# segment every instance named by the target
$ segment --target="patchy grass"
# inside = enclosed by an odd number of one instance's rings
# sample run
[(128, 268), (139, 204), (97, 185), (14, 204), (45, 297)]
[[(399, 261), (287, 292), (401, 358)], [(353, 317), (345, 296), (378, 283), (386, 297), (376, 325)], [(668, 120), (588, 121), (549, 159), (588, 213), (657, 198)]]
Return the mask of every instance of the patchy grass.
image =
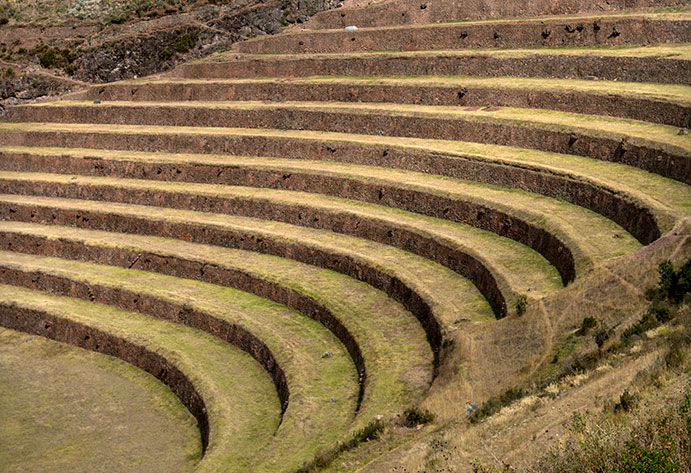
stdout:
[(31, 471), (110, 472), (176, 472), (191, 471), (201, 456), (201, 441), (196, 421), (167, 387), (148, 374), (120, 360), (42, 338), (0, 328), (0, 411), (4, 412), (0, 430), (0, 461), (6, 473)]

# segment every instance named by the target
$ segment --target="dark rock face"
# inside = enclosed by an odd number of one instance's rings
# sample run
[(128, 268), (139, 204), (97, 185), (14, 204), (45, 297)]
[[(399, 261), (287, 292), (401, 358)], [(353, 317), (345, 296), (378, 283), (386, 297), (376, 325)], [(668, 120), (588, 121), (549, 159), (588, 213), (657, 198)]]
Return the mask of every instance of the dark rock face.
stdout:
[(247, 0), (243, 2), (234, 2), (229, 6), (206, 5), (188, 13), (116, 27), (112, 33), (105, 32), (81, 46), (78, 60), (76, 77), (87, 82), (109, 82), (158, 73), (172, 68), (175, 64), (227, 49), (238, 40), (263, 34), (276, 34), (282, 26), (294, 23), (301, 23), (314, 14), (340, 5), (341, 0), (289, 0), (265, 2)]

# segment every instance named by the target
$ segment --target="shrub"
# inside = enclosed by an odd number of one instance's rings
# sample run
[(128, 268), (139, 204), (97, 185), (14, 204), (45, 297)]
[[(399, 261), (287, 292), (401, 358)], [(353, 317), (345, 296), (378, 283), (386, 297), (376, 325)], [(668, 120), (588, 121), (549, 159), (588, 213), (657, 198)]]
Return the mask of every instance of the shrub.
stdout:
[(679, 471), (681, 466), (678, 460), (674, 457), (670, 448), (663, 447), (652, 449), (647, 449), (641, 446), (636, 441), (629, 441), (627, 444), (627, 451), (623, 459), (623, 468), (615, 472), (618, 473), (627, 473), (631, 472), (640, 473), (674, 473)]
[(66, 68), (76, 60), (76, 54), (66, 49), (61, 50), (56, 48), (50, 48), (39, 54), (39, 60), (42, 66), (46, 68)]
[(635, 408), (639, 401), (639, 396), (635, 394), (630, 393), (627, 388), (621, 395), (618, 403), (614, 407), (614, 411), (617, 412), (619, 411), (628, 412)]
[(176, 42), (174, 46), (175, 51), (183, 54), (188, 52), (195, 46), (196, 42), (195, 38), (190, 33), (186, 33), (179, 38)]
[(478, 409), (473, 412), (469, 418), (471, 423), (477, 423), (486, 418), (500, 411), (504, 407), (524, 397), (525, 393), (522, 388), (510, 388), (497, 396), (495, 396), (489, 399)]
[(604, 344), (610, 337), (610, 335), (609, 330), (608, 330), (604, 327), (599, 330), (598, 330), (594, 336), (595, 341), (599, 349), (600, 348), (601, 349)]
[(523, 295), (522, 295), (518, 297), (515, 307), (518, 315), (518, 316), (522, 316), (525, 312), (527, 308), (528, 302), (527, 296)]
[(597, 320), (593, 317), (585, 317), (582, 322), (581, 327), (577, 332), (578, 335), (583, 336), (587, 334), (590, 330), (591, 329), (597, 326)]
[(658, 267), (659, 280), (658, 287), (658, 295), (660, 299), (667, 300), (675, 304), (681, 303), (688, 294), (691, 293), (691, 260), (687, 261), (678, 271), (675, 271), (671, 261), (667, 260), (661, 263)]
[(405, 417), (404, 424), (407, 427), (414, 427), (420, 424), (427, 424), (433, 422), (434, 418), (434, 414), (427, 410), (423, 410), (417, 407), (413, 407), (408, 409), (404, 412)]

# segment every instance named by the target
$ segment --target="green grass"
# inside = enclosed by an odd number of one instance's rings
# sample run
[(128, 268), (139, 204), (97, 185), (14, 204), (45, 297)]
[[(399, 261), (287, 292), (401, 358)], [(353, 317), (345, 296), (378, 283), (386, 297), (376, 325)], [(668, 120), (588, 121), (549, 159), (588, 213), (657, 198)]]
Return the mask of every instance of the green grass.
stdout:
[[(298, 84), (307, 86), (315, 84), (339, 84), (426, 87), (445, 87), (452, 88), (465, 86), (562, 92), (580, 92), (601, 95), (609, 95), (613, 94), (631, 98), (658, 100), (686, 105), (691, 104), (691, 87), (679, 84), (639, 83), (599, 80), (595, 81), (572, 79), (504, 77), (442, 76), (314, 76), (282, 79), (281, 84)], [(192, 85), (209, 84), (263, 84), (275, 82), (276, 78), (228, 79), (215, 79), (211, 80), (197, 79), (154, 78), (118, 82), (113, 84), (123, 85), (188, 84)]]
[[(323, 53), (309, 55), (311, 59), (332, 58), (373, 57), (381, 56), (402, 57), (433, 56), (456, 56), (460, 58), (473, 55), (480, 55), (498, 58), (518, 58), (543, 55), (550, 56), (586, 56), (625, 57), (673, 59), (688, 60), (691, 56), (691, 47), (687, 44), (666, 44), (662, 45), (640, 46), (603, 46), (581, 47), (545, 47), (514, 49), (475, 49), (453, 50), (425, 50), (395, 53), (377, 53), (367, 52), (327, 54)], [(268, 54), (240, 54), (241, 59), (253, 59), (288, 60), (302, 59), (305, 55), (295, 54)], [(224, 62), (230, 59), (235, 62), (235, 57), (239, 55), (235, 50), (224, 53), (210, 56), (197, 62)]]
[[(378, 183), (425, 192), (457, 200), (474, 202), (509, 213), (544, 228), (561, 238), (573, 251), (579, 267), (584, 268), (593, 262), (628, 253), (640, 247), (639, 243), (623, 229), (609, 220), (593, 212), (559, 200), (516, 189), (393, 169), (374, 168), (358, 165), (323, 162), (299, 162), (299, 167), (281, 167), (286, 172), (308, 169), (310, 172)], [(364, 250), (364, 245), (372, 245), (361, 240), (323, 232), (324, 236), (316, 237), (317, 231), (276, 223), (262, 223), (263, 228), (270, 231), (280, 239), (293, 238), (312, 235), (322, 244), (330, 240), (336, 247), (341, 249), (344, 241), (353, 241), (347, 246)], [(234, 221), (241, 222), (249, 228), (259, 224), (255, 219), (237, 219), (233, 217)], [(162, 188), (169, 185), (184, 187), (188, 184), (149, 183), (144, 185)], [(217, 218), (207, 214), (203, 216), (206, 225), (221, 221)], [(195, 214), (176, 211), (179, 219), (196, 218)], [(21, 177), (25, 180), (44, 179), (38, 174), (28, 173)], [(54, 178), (71, 181), (71, 176), (59, 176)], [(20, 173), (2, 173), (3, 177), (13, 175), (18, 177)], [(243, 163), (249, 163), (252, 158), (242, 158)], [(231, 217), (222, 216), (224, 222)]]
[[(466, 225), (383, 206), (315, 194), (268, 189), (200, 184), (117, 179), (65, 177), (55, 175), (44, 177), (57, 179), (63, 182), (97, 185), (121, 185), (128, 188), (155, 189), (166, 192), (176, 192), (253, 200), (269, 204), (298, 205), (334, 214), (349, 214), (361, 219), (368, 219), (383, 222), (395, 228), (401, 228), (433, 239), (451, 248), (455, 248), (479, 258), (491, 269), (508, 300), (513, 300), (514, 294), (521, 293), (533, 288), (533, 295), (538, 296), (547, 294), (562, 287), (561, 278), (553, 267), (535, 251), (512, 240)], [(263, 168), (286, 169), (268, 160)], [(199, 163), (206, 162), (204, 155), (193, 159)], [(153, 157), (148, 156), (142, 159), (152, 163)], [(127, 159), (133, 156), (128, 153), (120, 157)], [(22, 176), (33, 178), (33, 173)], [(9, 176), (0, 171), (0, 177)], [(22, 175), (9, 174), (13, 177)], [(218, 162), (212, 159), (210, 163)]]
[(44, 312), (90, 326), (155, 351), (181, 370), (195, 386), (205, 402), (210, 421), (210, 441), (205, 455), (196, 471), (217, 471), (221, 464), (225, 471), (245, 471), (255, 460), (253, 452), (270, 441), (280, 419), (280, 406), (275, 389), (267, 373), (248, 355), (207, 334), (171, 323), (97, 304), (69, 298), (52, 296), (39, 292), (16, 287), (1, 285), (0, 290), (0, 303)]
[[(99, 212), (105, 209), (124, 215), (170, 222), (185, 222), (200, 226), (237, 232), (249, 236), (313, 248), (331, 254), (343, 255), (363, 264), (399, 278), (416, 291), (432, 305), (434, 313), (440, 321), (450, 323), (463, 315), (475, 319), (488, 320), (492, 318), (491, 310), (478, 291), (469, 281), (451, 270), (429, 260), (387, 245), (325, 230), (314, 229), (272, 221), (231, 215), (156, 207), (155, 217), (152, 217), (152, 208), (147, 206), (81, 200), (51, 199), (35, 197), (6, 196), (2, 199), (28, 199), (34, 202), (38, 199), (42, 202), (64, 208), (70, 207)], [(154, 189), (171, 189), (171, 182), (141, 181), (139, 185)], [(180, 183), (172, 186), (191, 189), (200, 185)], [(206, 189), (212, 192), (223, 192), (223, 186), (212, 186)], [(74, 183), (70, 176), (54, 176), (58, 180), (65, 179)], [(42, 180), (38, 175), (26, 174), (25, 178)], [(84, 183), (92, 178), (85, 178)]]
[(307, 295), (332, 312), (349, 330), (361, 348), (366, 363), (368, 378), (362, 409), (352, 428), (361, 428), (369, 422), (373, 416), (401, 411), (420, 396), (431, 381), (432, 355), (423, 330), (415, 317), (385, 295), (366, 284), (334, 272), (276, 257), (249, 252), (162, 238), (23, 223), (1, 222), (0, 228), (11, 233), (34, 235), (46, 238), (62, 238), (82, 244), (103, 247), (118, 247), (137, 252), (148, 252), (166, 257), (171, 256), (191, 261), (239, 270)]
[(167, 387), (148, 374), (120, 360), (42, 338), (0, 328), (0, 410), (4, 413), (0, 426), (0, 463), (6, 473), (33, 471), (108, 472), (190, 472), (201, 457), (201, 443), (196, 421)]
[[(267, 345), (286, 374), (291, 395), (291, 400), (275, 439), (267, 450), (266, 456), (282, 455), (286, 462), (285, 449), (292, 444), (290, 459), (298, 466), (320, 449), (328, 447), (348, 431), (355, 411), (358, 388), (357, 372), (345, 348), (328, 330), (316, 321), (280, 305), (247, 293), (224, 287), (147, 272), (59, 259), (0, 251), (0, 266), (37, 274), (47, 274), (85, 283), (90, 286), (97, 285), (129, 291), (136, 294), (146, 295), (182, 307), (188, 307), (246, 328)], [(332, 359), (322, 361), (321, 356), (326, 350), (334, 354)], [(328, 402), (331, 396), (340, 400), (336, 404)], [(304, 419), (310, 419), (309, 427), (303, 426)]]

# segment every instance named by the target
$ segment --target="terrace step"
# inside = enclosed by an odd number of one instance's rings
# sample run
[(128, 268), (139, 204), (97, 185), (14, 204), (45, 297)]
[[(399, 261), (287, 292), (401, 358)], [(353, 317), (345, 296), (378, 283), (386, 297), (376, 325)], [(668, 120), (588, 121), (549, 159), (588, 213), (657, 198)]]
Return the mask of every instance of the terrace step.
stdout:
[(146, 102), (116, 102), (100, 103), (63, 101), (12, 108), (6, 117), (7, 121), (108, 124), (132, 124), (152, 126), (184, 126), (192, 122), (199, 127), (230, 127), (305, 130), (378, 135), (448, 140), (461, 140), (520, 147), (544, 151), (579, 155), (601, 160), (619, 162), (686, 183), (691, 183), (691, 135), (679, 136), (677, 127), (606, 117), (597, 117), (544, 110), (532, 110), (515, 108), (459, 109), (416, 105), (297, 102), (268, 104), (257, 102), (190, 102), (168, 103)]
[(43, 292), (2, 284), (0, 288), (0, 326), (42, 336), (120, 358), (150, 373), (168, 385), (198, 420), (206, 448), (205, 455), (195, 471), (218, 471), (220, 464), (224, 471), (246, 471), (255, 461), (254, 450), (269, 443), (280, 420), (280, 403), (270, 377), (255, 360), (245, 353), (203, 332), (150, 317), (76, 299), (49, 295)]
[(290, 259), (336, 271), (367, 283), (384, 292), (402, 304), (415, 315), (426, 332), (433, 352), (438, 352), (442, 342), (442, 326), (460, 317), (470, 306), (479, 309), (474, 318), (491, 318), (491, 310), (476, 288), (466, 279), (439, 264), (389, 246), (332, 232), (294, 226), (282, 223), (221, 214), (97, 201), (13, 195), (2, 195), (0, 199), (0, 208), (5, 219), (16, 221), (35, 221), (111, 231), (184, 239), (190, 241), (258, 252)]
[[(126, 219), (145, 220), (152, 218), (172, 219), (179, 227), (179, 232), (197, 233), (196, 228), (206, 227), (211, 234), (234, 236), (234, 240), (222, 243), (256, 251), (267, 251), (282, 256), (294, 245), (311, 249), (318, 263), (353, 275), (343, 261), (355, 259), (363, 264), (384, 267), (406, 254), (387, 246), (321, 230), (274, 222), (265, 222), (261, 212), (246, 208), (238, 196), (224, 186), (62, 175), (0, 172), (0, 192), (18, 195), (4, 195), (0, 200), (5, 208), (13, 203), (31, 204), (34, 200), (42, 205), (65, 206), (95, 215), (114, 212)], [(355, 198), (462, 223), (511, 238), (532, 248), (553, 264), (567, 283), (593, 263), (635, 250), (641, 245), (621, 227), (599, 215), (568, 203), (526, 192), (496, 187), (489, 188), (480, 184), (396, 170), (376, 170), (377, 178), (371, 170), (349, 165), (348, 173), (337, 177), (343, 181), (337, 188), (353, 188)], [(437, 264), (409, 254), (412, 267), (408, 268), (399, 261), (395, 264), (415, 281), (431, 277), (418, 275), (414, 265), (443, 274), (449, 271)], [(276, 218), (301, 224), (300, 213)], [(141, 202), (167, 209), (157, 209), (153, 218), (149, 207), (136, 204)], [(443, 279), (436, 280), (437, 288), (456, 283)], [(231, 216), (250, 212), (251, 218)], [(303, 202), (308, 204), (313, 197), (305, 194)], [(455, 306), (459, 301), (448, 301), (449, 308)], [(399, 273), (392, 267), (387, 271), (392, 275)], [(293, 257), (307, 258), (298, 251)], [(142, 220), (143, 227), (152, 226)], [(301, 212), (310, 211), (307, 205)]]
[(682, 0), (635, 0), (624, 2), (614, 2), (606, 0), (562, 0), (558, 2), (542, 0), (528, 2), (510, 1), (462, 0), (427, 0), (422, 5), (419, 1), (405, 0), (387, 0), (374, 3), (370, 2), (363, 6), (326, 10), (310, 18), (305, 26), (314, 29), (342, 28), (349, 25), (357, 25), (361, 27), (377, 27), (393, 25), (475, 20), (497, 18), (522, 18), (541, 15), (582, 15), (590, 13), (596, 15), (608, 14), (635, 9), (645, 9), (666, 7), (687, 8), (688, 4)]
[(691, 85), (691, 47), (687, 44), (670, 45), (643, 47), (561, 48), (544, 48), (516, 50), (474, 50), (403, 52), (380, 52), (340, 54), (315, 54), (308, 57), (300, 54), (272, 55), (249, 55), (233, 52), (212, 56), (203, 61), (179, 65), (168, 77), (203, 79), (219, 79), (265, 77), (354, 76), (457, 76), (583, 79), (594, 77), (604, 80), (631, 82), (648, 82)]
[[(140, 127), (124, 126), (103, 126), (93, 133), (89, 132), (92, 127), (84, 125), (22, 124), (0, 124), (0, 137), (8, 143), (37, 145), (29, 147), (0, 147), (0, 169), (19, 171), (54, 169), (60, 172), (100, 176), (108, 175), (159, 180), (205, 182), (234, 185), (251, 183), (255, 187), (267, 187), (332, 194), (341, 197), (363, 199), (344, 189), (335, 194), (334, 186), (318, 185), (312, 176), (306, 183), (296, 183), (298, 176), (326, 171), (349, 178), (357, 167), (336, 165), (331, 162), (362, 164), (410, 170), (522, 189), (567, 201), (599, 213), (623, 226), (643, 243), (651, 242), (670, 229), (691, 207), (691, 199), (686, 185), (620, 164), (600, 162), (585, 158), (494, 145), (408, 138), (376, 137), (365, 135), (296, 131), (166, 127), (142, 131)], [(180, 154), (184, 152), (226, 153), (231, 150), (236, 153), (248, 153), (253, 150), (272, 156), (281, 156), (289, 159), (244, 157), (208, 154)], [(43, 145), (112, 148), (107, 150), (35, 147)], [(130, 151), (133, 149), (146, 149), (163, 151), (158, 153)], [(383, 175), (384, 171), (371, 169), (375, 177)], [(399, 174), (396, 180), (407, 181), (409, 177)], [(330, 163), (312, 163), (321, 159)]]
[(236, 51), (253, 54), (291, 54), (340, 53), (367, 51), (390, 51), (449, 50), (478, 48), (506, 48), (612, 46), (691, 42), (691, 14), (687, 11), (677, 13), (655, 14), (629, 14), (571, 17), (548, 17), (533, 19), (496, 20), (438, 24), (396, 26), (372, 28), (360, 28), (356, 31), (348, 31), (341, 29), (293, 32), (257, 38), (235, 44)]
[[(355, 427), (369, 421), (373, 416), (393, 414), (404, 410), (428, 388), (433, 376), (433, 357), (422, 327), (412, 314), (381, 292), (343, 275), (291, 260), (240, 250), (236, 250), (173, 239), (33, 223), (2, 221), (0, 225), (0, 249), (42, 256), (49, 256), (152, 272), (234, 288), (266, 298), (310, 316), (329, 328), (348, 349), (364, 379), (365, 390)], [(492, 319), (482, 298), (471, 298), (477, 291), (469, 285), (458, 290), (466, 295), (466, 305), (462, 310), (466, 317), (484, 321)], [(458, 329), (456, 324), (445, 328), (445, 334)], [(56, 224), (60, 222), (56, 211)]]
[[(326, 328), (303, 315), (255, 296), (235, 290), (210, 284), (136, 270), (25, 254), (0, 251), (0, 273), (4, 282), (33, 289), (40, 289), (58, 295), (74, 297), (128, 311), (141, 313), (205, 331), (249, 353), (271, 374), (285, 409), (280, 426), (263, 452), (257, 451), (261, 466), (253, 467), (259, 471), (295, 470), (319, 451), (328, 448), (348, 431), (354, 418), (358, 393), (358, 375), (346, 350)], [(333, 354), (331, 358), (322, 360), (322, 354), (328, 350)], [(331, 397), (337, 399), (336, 403), (328, 401)]]
[(689, 128), (691, 124), (691, 87), (681, 85), (636, 83), (630, 82), (503, 77), (490, 78), (437, 76), (401, 77), (354, 77), (324, 77), (272, 79), (203, 80), (197, 79), (159, 79), (139, 80), (95, 86), (86, 91), (70, 95), (74, 99), (113, 101), (143, 101), (147, 102), (174, 101), (227, 101), (231, 100), (256, 101), (321, 101), (414, 104), (420, 105), (480, 107), (492, 106), (545, 109), (576, 113), (619, 117)]
[[(561, 278), (555, 269), (534, 251), (509, 239), (462, 224), (387, 207), (325, 196), (321, 194), (265, 189), (257, 189), (268, 185), (251, 178), (240, 177), (237, 182), (252, 183), (252, 188), (224, 185), (190, 184), (190, 181), (202, 181), (198, 163), (192, 179), (179, 162), (171, 171), (182, 184), (168, 182), (155, 184), (149, 181), (131, 179), (142, 175), (158, 176), (165, 181), (170, 172), (163, 172), (164, 163), (151, 161), (134, 166), (128, 160), (119, 171), (114, 169), (107, 172), (108, 178), (0, 172), (0, 192), (25, 195), (43, 195), (136, 203), (144, 201), (164, 207), (211, 210), (215, 212), (276, 221), (346, 234), (393, 246), (436, 262), (471, 280), (488, 301), (499, 318), (507, 315), (507, 307), (513, 307), (517, 295), (531, 290), (534, 296), (543, 296), (562, 287)], [(58, 169), (67, 174), (80, 171), (80, 164), (93, 165), (83, 160), (71, 169), (70, 164), (58, 159), (37, 167)], [(295, 169), (281, 167), (279, 179), (285, 183), (285, 171), (294, 173)], [(218, 176), (217, 168), (213, 166), (209, 175)], [(314, 182), (319, 175), (312, 175), (309, 181)], [(130, 179), (117, 179), (119, 175)], [(312, 193), (322, 190), (313, 188)]]

